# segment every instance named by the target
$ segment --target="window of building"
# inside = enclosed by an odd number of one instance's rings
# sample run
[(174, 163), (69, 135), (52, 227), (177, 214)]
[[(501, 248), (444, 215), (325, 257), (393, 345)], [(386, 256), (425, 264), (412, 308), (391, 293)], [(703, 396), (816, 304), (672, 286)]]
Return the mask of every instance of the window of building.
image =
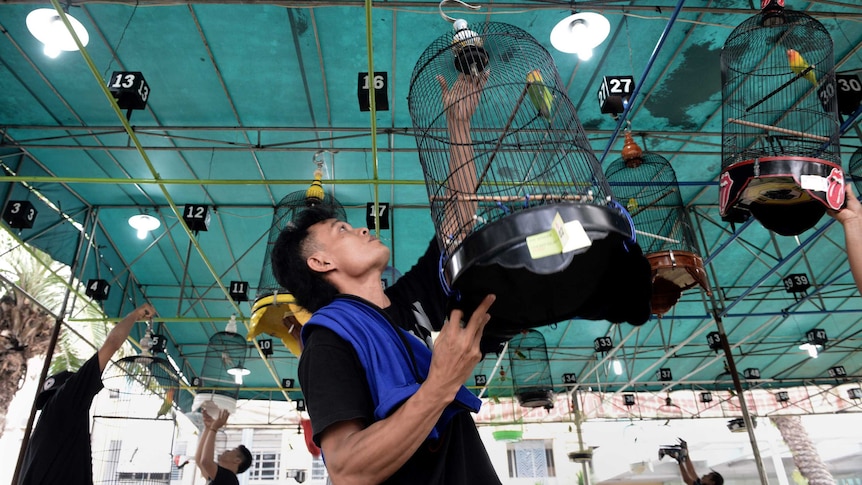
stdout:
[(507, 446), (507, 452), (509, 475), (512, 478), (534, 478), (555, 477), (555, 467), (553, 457), (553, 452), (552, 441), (548, 440), (524, 440), (516, 443), (509, 443)]
[(328, 474), (323, 461), (322, 456), (318, 456), (313, 458), (312, 462), (311, 477), (313, 481), (322, 480), (327, 480)]
[(252, 464), (248, 471), (250, 480), (270, 481), (279, 479), (279, 472), (280, 468), (281, 454), (277, 452), (252, 452), (253, 459)]

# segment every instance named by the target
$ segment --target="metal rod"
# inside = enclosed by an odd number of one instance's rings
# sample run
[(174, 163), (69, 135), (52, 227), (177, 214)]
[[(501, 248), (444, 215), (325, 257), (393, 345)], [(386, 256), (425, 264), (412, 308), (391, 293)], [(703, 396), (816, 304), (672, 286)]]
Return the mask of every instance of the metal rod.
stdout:
[(760, 128), (766, 131), (770, 131), (787, 134), (823, 142), (829, 142), (830, 138), (822, 136), (810, 134), (798, 131), (765, 124), (758, 123), (732, 118), (728, 118), (728, 122), (756, 128)]

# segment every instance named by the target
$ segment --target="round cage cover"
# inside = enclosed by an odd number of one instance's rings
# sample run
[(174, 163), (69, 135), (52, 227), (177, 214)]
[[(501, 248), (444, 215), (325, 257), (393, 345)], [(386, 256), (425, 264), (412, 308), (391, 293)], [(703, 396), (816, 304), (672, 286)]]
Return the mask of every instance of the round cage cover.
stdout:
[(488, 292), (498, 297), (491, 311), (493, 319), (486, 332), (510, 336), (523, 329), (577, 317), (643, 324), (649, 316), (649, 267), (636, 243), (629, 215), (619, 206), (609, 205), (611, 192), (549, 53), (527, 32), (505, 23), (486, 22), (441, 35), (421, 54), (411, 78), (408, 100), (434, 223), (443, 254), (440, 275), (456, 296), (457, 304), (469, 313)]

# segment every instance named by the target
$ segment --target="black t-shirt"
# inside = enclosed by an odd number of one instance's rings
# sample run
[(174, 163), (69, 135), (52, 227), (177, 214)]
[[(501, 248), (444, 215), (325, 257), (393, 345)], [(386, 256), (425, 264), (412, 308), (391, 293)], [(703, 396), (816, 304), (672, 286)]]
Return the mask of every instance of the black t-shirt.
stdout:
[[(312, 423), (315, 443), (320, 444), (320, 435), (328, 426), (341, 421), (359, 419), (369, 425), (374, 421), (374, 406), (363, 367), (352, 345), (330, 330), (320, 327), (311, 327), (299, 363), (299, 378)], [(479, 485), (500, 483), (479, 435), (471, 414), (465, 411), (456, 415), (438, 440), (426, 441), (398, 472), (387, 480), (384, 484), (474, 484)], [(415, 266), (385, 291), (392, 304), (384, 311), (391, 321), (421, 338), (430, 346), (430, 332), (441, 327), (445, 317), (446, 298), (439, 281), (439, 252), (436, 242), (432, 241), (428, 249)]]
[(50, 484), (89, 485), (93, 483), (89, 415), (89, 410), (93, 399), (103, 387), (97, 353), (95, 354), (57, 390), (44, 406), (26, 449), (19, 478), (19, 485), (45, 485)]
[(207, 482), (210, 485), (238, 485), (239, 483), (238, 479), (236, 474), (229, 470), (217, 465), (217, 472), (215, 476), (211, 481)]

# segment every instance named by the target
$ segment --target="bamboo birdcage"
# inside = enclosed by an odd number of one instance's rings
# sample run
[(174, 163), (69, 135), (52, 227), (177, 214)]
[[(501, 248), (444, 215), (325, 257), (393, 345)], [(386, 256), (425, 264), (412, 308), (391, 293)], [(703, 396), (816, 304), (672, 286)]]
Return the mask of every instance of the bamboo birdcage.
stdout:
[(723, 130), (722, 170), (719, 190), (720, 214), (725, 221), (742, 222), (753, 216), (765, 227), (782, 235), (797, 235), (815, 225), (828, 208), (838, 209), (844, 201), (843, 177), (838, 142), (840, 125), (835, 96), (833, 44), (828, 31), (819, 21), (804, 13), (772, 6), (751, 17), (735, 28), (725, 43), (721, 55)]
[(630, 131), (626, 131), (622, 157), (612, 162), (605, 171), (608, 182), (612, 185), (616, 199), (626, 206), (640, 235), (639, 240), (652, 271), (651, 313), (662, 316), (678, 301), (682, 292), (697, 285), (710, 293), (703, 261), (698, 253), (694, 229), (688, 214), (684, 208), (675, 172), (669, 161), (659, 154), (642, 150), (634, 141)]
[[(411, 78), (408, 101), (435, 226), (442, 251), (441, 276), (459, 304), (469, 312), (489, 292), (498, 297), (491, 309), (492, 319), (486, 333), (511, 336), (521, 330), (575, 317), (641, 324), (649, 317), (649, 269), (637, 244), (627, 211), (611, 202), (611, 192), (549, 53), (527, 32), (505, 23), (488, 22), (467, 27), (463, 20), (459, 31), (442, 34), (421, 54)], [(478, 101), (467, 126), (454, 119)]]

